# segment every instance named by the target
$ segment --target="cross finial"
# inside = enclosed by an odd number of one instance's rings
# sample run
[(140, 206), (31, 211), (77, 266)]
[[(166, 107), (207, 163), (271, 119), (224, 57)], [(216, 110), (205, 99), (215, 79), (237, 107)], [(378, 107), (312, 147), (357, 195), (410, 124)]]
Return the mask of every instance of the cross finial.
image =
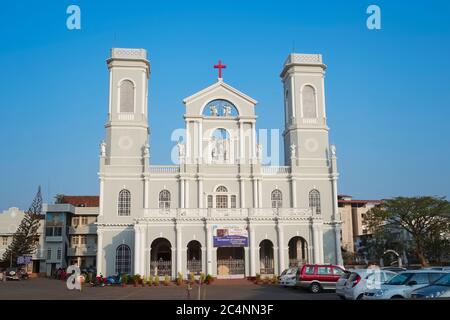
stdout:
[(218, 72), (218, 78), (221, 79), (222, 79), (222, 69), (226, 68), (226, 65), (223, 65), (220, 59), (218, 63), (219, 64), (214, 65), (214, 68), (219, 69)]

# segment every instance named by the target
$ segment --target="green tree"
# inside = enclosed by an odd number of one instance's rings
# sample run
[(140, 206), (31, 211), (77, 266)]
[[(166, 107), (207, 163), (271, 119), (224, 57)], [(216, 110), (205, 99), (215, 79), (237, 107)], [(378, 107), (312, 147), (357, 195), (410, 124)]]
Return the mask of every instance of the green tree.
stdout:
[(37, 193), (29, 209), (25, 213), (24, 217), (21, 222), (14, 235), (11, 243), (6, 250), (2, 258), (3, 262), (8, 262), (16, 267), (17, 257), (23, 255), (29, 255), (34, 253), (36, 249), (36, 244), (37, 233), (42, 215), (42, 202), (41, 189), (39, 185)]
[(392, 199), (384, 200), (382, 204), (373, 208), (367, 212), (365, 220), (370, 230), (375, 234), (381, 234), (386, 231), (395, 229), (402, 230), (406, 230), (411, 237), (415, 253), (422, 266), (427, 266), (426, 250), (427, 242), (433, 237), (437, 235), (448, 231), (450, 225), (449, 222), (450, 203), (444, 198), (425, 196), (421, 197), (397, 197)]

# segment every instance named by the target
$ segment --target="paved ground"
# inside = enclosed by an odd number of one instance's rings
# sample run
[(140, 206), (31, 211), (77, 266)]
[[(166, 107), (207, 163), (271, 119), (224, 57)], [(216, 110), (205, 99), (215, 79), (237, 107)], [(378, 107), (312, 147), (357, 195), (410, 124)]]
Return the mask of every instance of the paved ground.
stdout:
[[(17, 299), (30, 299), (71, 300), (84, 299), (88, 300), (97, 299), (140, 299), (163, 299), (168, 300), (183, 299), (187, 299), (187, 292), (186, 287), (179, 287), (173, 284), (167, 287), (163, 286), (157, 287), (133, 287), (131, 284), (124, 288), (120, 287), (96, 287), (84, 286), (82, 291), (68, 290), (64, 281), (41, 278), (22, 281), (14, 281), (0, 282), (0, 300)], [(317, 294), (312, 294), (301, 289), (288, 288), (280, 287), (276, 285), (257, 285), (245, 280), (236, 281), (230, 280), (225, 281), (218, 281), (211, 285), (204, 285), (201, 294), (203, 299), (243, 300), (248, 299), (275, 300), (322, 300), (338, 299), (334, 292), (328, 292)], [(198, 286), (195, 286), (191, 292), (191, 300), (197, 300), (198, 296)]]

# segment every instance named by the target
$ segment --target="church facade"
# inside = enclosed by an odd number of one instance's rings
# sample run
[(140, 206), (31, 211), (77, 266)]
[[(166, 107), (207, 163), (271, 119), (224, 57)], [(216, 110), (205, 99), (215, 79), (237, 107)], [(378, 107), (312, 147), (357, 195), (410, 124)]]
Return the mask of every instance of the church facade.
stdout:
[(249, 276), (279, 274), (286, 268), (308, 262), (342, 264), (340, 238), (340, 220), (338, 212), (336, 150), (328, 141), (329, 129), (326, 123), (324, 84), (325, 67), (319, 54), (290, 54), (284, 64), (281, 72), (284, 100), (285, 126), (283, 131), (285, 158), (285, 166), (262, 166), (262, 146), (257, 142), (256, 127), (255, 100), (224, 82), (221, 74), (216, 83), (184, 99), (185, 136), (177, 144), (177, 165), (151, 165), (152, 150), (149, 135), (147, 96), (150, 66), (145, 49), (113, 48), (107, 61), (109, 72), (109, 107), (105, 139), (101, 145), (99, 170), (100, 190), (99, 215), (97, 225), (97, 273), (112, 274), (168, 275), (174, 278), (179, 274), (204, 273), (220, 278), (235, 278)]

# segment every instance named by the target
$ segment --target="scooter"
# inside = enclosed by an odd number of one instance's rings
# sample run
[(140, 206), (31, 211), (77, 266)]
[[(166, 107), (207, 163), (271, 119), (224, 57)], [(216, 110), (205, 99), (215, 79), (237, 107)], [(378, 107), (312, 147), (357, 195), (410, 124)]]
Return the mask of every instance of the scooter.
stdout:
[(122, 279), (121, 275), (113, 275), (115, 276), (110, 276), (106, 278), (106, 285), (110, 285), (108, 286), (115, 285), (121, 285), (122, 283)]
[(98, 286), (104, 287), (106, 284), (106, 280), (108, 280), (104, 278), (102, 274), (98, 275), (100, 276), (97, 276), (90, 282), (91, 286), (95, 287)]

